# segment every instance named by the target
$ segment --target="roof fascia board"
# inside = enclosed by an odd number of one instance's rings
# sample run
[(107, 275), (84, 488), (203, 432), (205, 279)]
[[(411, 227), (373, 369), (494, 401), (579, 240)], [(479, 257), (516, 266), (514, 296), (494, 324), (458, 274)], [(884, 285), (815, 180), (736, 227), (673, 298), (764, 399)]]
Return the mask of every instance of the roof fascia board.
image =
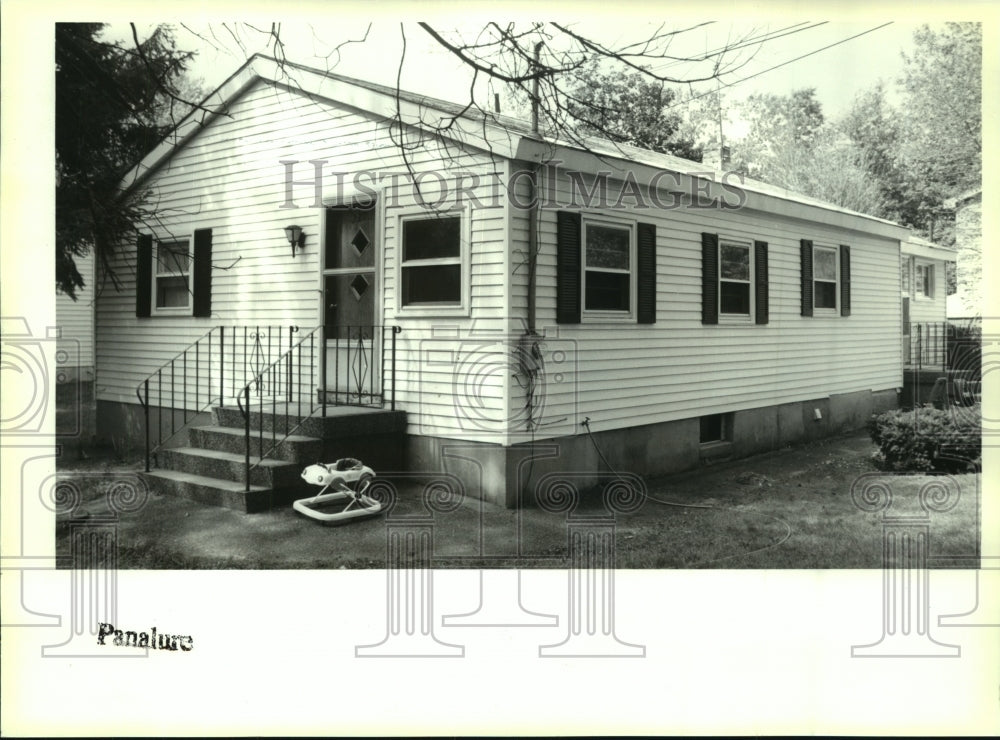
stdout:
[(932, 246), (911, 242), (905, 241), (901, 243), (901, 252), (906, 255), (936, 260), (947, 261), (955, 261), (957, 254), (956, 250), (938, 245)]
[(436, 108), (432, 102), (418, 104), (408, 99), (326, 75), (321, 72), (297, 65), (283, 65), (268, 57), (255, 57), (252, 61), (259, 76), (273, 83), (339, 104), (382, 117), (387, 120), (400, 119), (407, 125), (418, 128), (430, 134), (453, 140), (459, 143), (477, 148), (508, 159), (512, 157), (520, 141), (521, 136), (487, 120), (475, 120)]
[[(883, 237), (898, 241), (904, 240), (910, 233), (907, 228), (887, 221), (790, 199), (745, 188), (738, 178), (723, 183), (711, 178), (708, 171), (701, 177), (668, 169), (676, 175), (677, 191), (687, 194), (698, 193), (710, 199), (732, 204), (735, 198), (734, 191), (739, 190), (744, 194), (745, 200), (740, 207)], [(622, 179), (630, 172), (640, 183), (649, 182), (664, 169), (603, 153), (587, 152), (577, 149), (523, 137), (516, 153), (516, 159), (532, 163), (543, 163), (557, 161), (563, 169), (592, 173), (607, 172), (611, 178)]]

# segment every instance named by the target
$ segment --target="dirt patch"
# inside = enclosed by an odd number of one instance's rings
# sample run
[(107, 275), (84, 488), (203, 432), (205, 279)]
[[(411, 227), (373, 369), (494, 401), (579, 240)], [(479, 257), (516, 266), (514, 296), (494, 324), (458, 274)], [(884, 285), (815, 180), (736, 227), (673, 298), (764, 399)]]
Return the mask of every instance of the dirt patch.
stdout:
[[(574, 516), (531, 509), (512, 511), (470, 499), (448, 510), (424, 510), (419, 489), (402, 490), (395, 514), (331, 527), (300, 517), (290, 507), (249, 515), (169, 497), (152, 490), (140, 508), (120, 510), (110, 504), (111, 479), (138, 472), (139, 462), (123, 466), (112, 460), (91, 460), (60, 471), (60, 478), (82, 481), (83, 499), (76, 507), (57, 516), (57, 552), (69, 554), (71, 523), (85, 526), (87, 516), (117, 516), (119, 559), (122, 568), (165, 568), (174, 569), (385, 568), (390, 535), (418, 515), (422, 522), (411, 530), (431, 538), (434, 568), (515, 567), (529, 568), (570, 567), (569, 534), (600, 526), (615, 541), (614, 566), (629, 568), (882, 568), (882, 529), (885, 513), (859, 508), (851, 489), (875, 474), (892, 490), (894, 512), (925, 513), (930, 530), (932, 567), (974, 567), (978, 541), (979, 478), (975, 475), (940, 476), (877, 474), (869, 461), (873, 446), (862, 433), (713, 466), (676, 476), (647, 480), (648, 496), (636, 510), (608, 519), (599, 491), (584, 494)], [(931, 485), (944, 483), (958, 495), (949, 510), (927, 512), (920, 503)]]

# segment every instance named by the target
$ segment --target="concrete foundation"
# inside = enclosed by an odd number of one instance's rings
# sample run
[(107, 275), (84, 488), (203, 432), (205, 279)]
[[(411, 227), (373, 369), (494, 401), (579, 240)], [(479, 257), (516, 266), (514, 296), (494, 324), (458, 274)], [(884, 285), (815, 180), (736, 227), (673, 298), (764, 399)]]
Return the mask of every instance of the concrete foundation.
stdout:
[[(466, 496), (510, 508), (537, 506), (542, 491), (556, 483), (569, 484), (579, 492), (614, 479), (614, 473), (653, 477), (694, 469), (699, 466), (760, 453), (861, 428), (872, 415), (898, 406), (899, 397), (895, 389), (841, 394), (806, 401), (732, 412), (727, 423), (727, 440), (706, 445), (700, 444), (700, 425), (698, 417), (614, 430), (588, 432), (583, 426), (575, 436), (505, 446), (483, 442), (387, 432), (359, 437), (328, 435), (321, 454), (331, 459), (346, 455), (359, 457), (377, 470), (405, 471), (409, 475), (430, 480), (445, 474), (460, 480)], [(98, 402), (98, 437), (107, 440), (127, 440), (133, 450), (143, 448), (145, 425), (140, 405)], [(169, 426), (169, 412), (160, 420), (155, 409), (151, 409), (151, 425)], [(212, 416), (207, 415), (196, 423), (212, 424)], [(364, 450), (354, 449), (363, 443)]]
[(55, 386), (55, 424), (58, 443), (67, 449), (66, 454), (82, 454), (86, 448), (93, 446), (96, 440), (96, 412), (93, 381), (88, 378), (88, 372), (78, 373), (79, 368), (69, 368), (66, 373), (60, 373), (60, 379)]
[(594, 431), (591, 437), (583, 427), (578, 435), (509, 446), (411, 435), (407, 437), (407, 464), (410, 471), (420, 471), (431, 477), (440, 471), (456, 475), (465, 483), (467, 495), (510, 508), (536, 505), (538, 492), (557, 478), (581, 491), (612, 479), (609, 464), (617, 473), (651, 477), (680, 472), (724, 460), (744, 457), (865, 427), (871, 415), (899, 406), (895, 389), (839, 394), (807, 401), (733, 412), (727, 441), (701, 446), (698, 417), (610, 431)]

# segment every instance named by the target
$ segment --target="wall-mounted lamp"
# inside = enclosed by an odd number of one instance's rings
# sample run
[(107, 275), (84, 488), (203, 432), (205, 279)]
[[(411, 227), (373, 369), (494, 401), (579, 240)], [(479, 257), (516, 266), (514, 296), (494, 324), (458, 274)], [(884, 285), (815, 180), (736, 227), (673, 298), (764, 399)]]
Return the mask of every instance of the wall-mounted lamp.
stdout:
[(294, 257), (296, 247), (304, 248), (305, 236), (301, 227), (297, 225), (290, 225), (285, 227), (284, 228), (285, 234), (292, 248), (292, 256)]

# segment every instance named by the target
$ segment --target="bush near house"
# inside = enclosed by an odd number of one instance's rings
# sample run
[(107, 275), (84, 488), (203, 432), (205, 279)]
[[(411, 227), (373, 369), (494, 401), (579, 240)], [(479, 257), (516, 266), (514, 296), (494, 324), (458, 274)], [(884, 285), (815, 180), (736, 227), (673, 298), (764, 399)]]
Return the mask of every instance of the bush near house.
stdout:
[(895, 410), (872, 416), (868, 426), (869, 435), (879, 450), (872, 455), (876, 466), (883, 470), (900, 471), (932, 471), (951, 472), (962, 471), (981, 465), (981, 408), (978, 404), (970, 407), (939, 410), (929, 405), (909, 411)]

